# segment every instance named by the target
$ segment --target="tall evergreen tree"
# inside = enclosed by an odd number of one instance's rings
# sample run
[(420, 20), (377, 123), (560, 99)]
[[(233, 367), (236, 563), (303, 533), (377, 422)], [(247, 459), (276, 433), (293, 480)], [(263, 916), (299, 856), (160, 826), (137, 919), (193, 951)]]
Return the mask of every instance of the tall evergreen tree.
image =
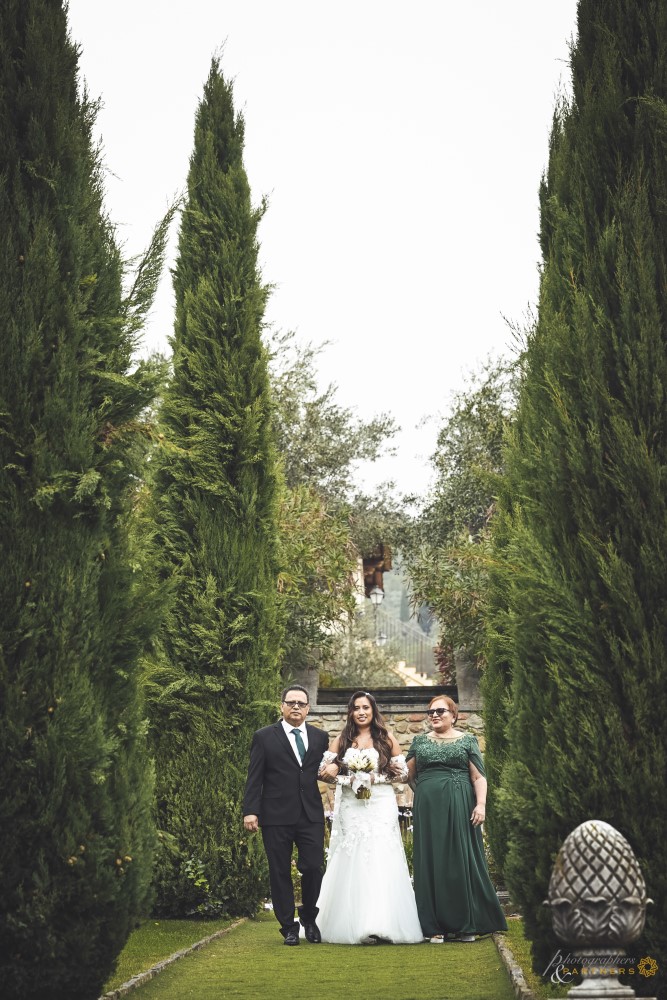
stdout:
[(172, 378), (159, 413), (165, 444), (155, 457), (153, 489), (164, 575), (175, 579), (174, 600), (162, 638), (160, 655), (149, 669), (152, 728), (156, 756), (158, 821), (166, 847), (157, 873), (160, 911), (252, 913), (266, 890), (262, 855), (254, 855), (255, 843), (243, 835), (241, 803), (252, 731), (274, 719), (279, 687), (280, 630), (277, 625), (277, 472), (272, 431), (267, 359), (261, 336), (267, 291), (259, 275), (257, 229), (264, 207), (254, 208), (243, 163), (244, 121), (234, 112), (232, 91), (214, 58), (198, 111), (174, 279), (176, 306)]
[(667, 967), (667, 842), (663, 834), (667, 813), (667, 400), (667, 6), (660, 0), (579, 0), (578, 37), (571, 53), (572, 97), (558, 108), (553, 128), (548, 169), (541, 188), (541, 244), (543, 256), (538, 325), (528, 341), (516, 428), (507, 456), (507, 474), (496, 541), (499, 568), (494, 578), (491, 655), (487, 675), (488, 716), (505, 721), (487, 734), (493, 773), (502, 783), (494, 802), (501, 821), (493, 828), (494, 846), (537, 948), (539, 965), (553, 948), (548, 911), (542, 906), (556, 850), (570, 831), (585, 819), (600, 818), (617, 827), (635, 849), (652, 899), (643, 947), (659, 962), (663, 984)]
[(4, 998), (90, 998), (98, 995), (132, 926), (146, 904), (153, 850), (152, 791), (137, 680), (137, 664), (157, 613), (130, 562), (127, 529), (142, 453), (141, 412), (155, 394), (159, 374), (154, 365), (131, 363), (135, 337), (156, 282), (151, 266), (140, 274), (129, 300), (122, 296), (123, 263), (103, 209), (100, 161), (91, 136), (96, 108), (78, 89), (76, 48), (68, 38), (65, 10), (59, 0), (5, 0), (0, 7), (0, 606), (0, 979)]

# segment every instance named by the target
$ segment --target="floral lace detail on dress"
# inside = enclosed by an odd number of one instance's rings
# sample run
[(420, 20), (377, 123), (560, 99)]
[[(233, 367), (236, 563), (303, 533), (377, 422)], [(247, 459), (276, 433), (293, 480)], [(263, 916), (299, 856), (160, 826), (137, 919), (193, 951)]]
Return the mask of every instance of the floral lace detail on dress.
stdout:
[(473, 734), (468, 732), (458, 739), (450, 741), (434, 740), (426, 735), (416, 736), (409, 750), (407, 760), (414, 759), (416, 763), (418, 773), (431, 768), (443, 768), (454, 771), (458, 770), (468, 773), (470, 762), (485, 776), (484, 766), (477, 739)]
[(344, 786), (337, 789), (334, 810), (334, 820), (330, 838), (329, 855), (340, 849), (350, 855), (359, 851), (361, 856), (367, 856), (379, 849), (391, 852), (404, 865), (405, 859), (397, 818), (397, 808), (393, 789), (385, 784), (375, 788), (370, 799), (358, 800), (352, 788)]
[(374, 783), (398, 783), (406, 781), (408, 776), (408, 770), (405, 755), (401, 754), (391, 758), (390, 761), (391, 770), (375, 776)]

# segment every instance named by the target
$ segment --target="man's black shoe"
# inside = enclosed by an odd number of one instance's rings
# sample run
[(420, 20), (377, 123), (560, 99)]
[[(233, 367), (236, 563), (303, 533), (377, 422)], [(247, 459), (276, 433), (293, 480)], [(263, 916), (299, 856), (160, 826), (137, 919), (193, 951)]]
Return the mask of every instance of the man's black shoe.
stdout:
[(321, 936), (320, 931), (315, 922), (303, 924), (306, 940), (311, 943), (321, 943)]
[(300, 942), (299, 937), (299, 932), (298, 927), (290, 930), (285, 934), (284, 939), (284, 944), (291, 946), (299, 945)]

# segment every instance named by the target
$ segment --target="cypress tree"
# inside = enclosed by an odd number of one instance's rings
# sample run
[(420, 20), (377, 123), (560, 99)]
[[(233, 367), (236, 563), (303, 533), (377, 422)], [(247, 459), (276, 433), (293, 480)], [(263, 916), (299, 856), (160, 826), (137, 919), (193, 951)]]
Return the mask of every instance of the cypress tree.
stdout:
[(78, 89), (76, 48), (68, 38), (65, 10), (59, 0), (6, 0), (0, 7), (0, 599), (0, 980), (5, 998), (90, 998), (98, 995), (135, 920), (144, 911), (150, 878), (154, 835), (151, 814), (152, 790), (137, 679), (137, 663), (154, 623), (155, 609), (131, 565), (127, 529), (142, 453), (141, 412), (156, 393), (159, 370), (151, 364), (132, 365), (132, 350), (150, 290), (141, 275), (129, 300), (122, 297), (123, 262), (104, 211), (99, 153), (91, 140), (96, 108)]
[[(583, 820), (597, 818), (611, 823), (629, 840), (641, 864), (654, 905), (649, 908), (643, 950), (658, 960), (663, 981), (667, 968), (664, 929), (667, 924), (667, 757), (667, 648), (667, 234), (667, 7), (659, 0), (579, 0), (578, 36), (571, 53), (572, 97), (556, 109), (548, 167), (541, 189), (541, 245), (543, 257), (538, 322), (527, 344), (516, 426), (507, 454), (507, 472), (496, 539), (499, 568), (494, 577), (491, 654), (486, 682), (488, 715), (505, 720), (487, 733), (495, 776), (502, 781), (493, 803), (498, 815), (493, 844), (536, 947), (536, 966), (544, 967), (554, 945), (544, 901), (555, 854), (567, 834)], [(655, 994), (655, 978), (646, 987)]]
[(232, 91), (214, 58), (198, 111), (174, 277), (176, 312), (173, 342), (173, 374), (159, 414), (165, 442), (155, 459), (153, 489), (164, 576), (174, 580), (174, 598), (161, 641), (161, 651), (149, 668), (152, 729), (156, 757), (158, 823), (165, 848), (157, 871), (159, 913), (253, 913), (266, 890), (263, 855), (243, 832), (241, 805), (252, 731), (274, 719), (278, 697), (280, 638), (277, 622), (277, 471), (272, 431), (267, 358), (261, 336), (267, 291), (259, 274), (257, 231), (264, 207), (254, 208), (243, 163), (244, 121), (234, 112)]

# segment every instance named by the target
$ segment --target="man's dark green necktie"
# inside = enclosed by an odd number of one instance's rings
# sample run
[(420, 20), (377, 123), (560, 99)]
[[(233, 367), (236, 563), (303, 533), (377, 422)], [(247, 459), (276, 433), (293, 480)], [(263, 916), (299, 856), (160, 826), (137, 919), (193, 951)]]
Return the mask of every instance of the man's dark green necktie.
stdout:
[(302, 735), (299, 729), (295, 728), (291, 731), (293, 734), (295, 739), (297, 750), (300, 756), (301, 762), (303, 762), (306, 752), (305, 746), (303, 740)]

